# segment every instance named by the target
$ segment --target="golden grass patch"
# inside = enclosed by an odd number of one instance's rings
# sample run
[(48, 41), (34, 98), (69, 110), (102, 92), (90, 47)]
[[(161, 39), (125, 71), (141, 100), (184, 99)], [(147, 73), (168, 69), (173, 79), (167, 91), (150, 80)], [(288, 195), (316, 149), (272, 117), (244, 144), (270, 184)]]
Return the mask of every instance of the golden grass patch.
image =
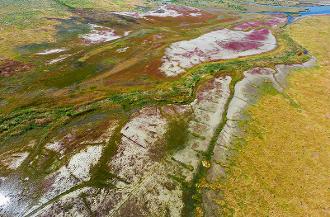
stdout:
[(330, 50), (330, 21), (329, 16), (318, 16), (320, 17), (305, 18), (292, 25), (288, 29), (289, 34), (298, 42), (318, 58), (319, 66), (308, 69), (298, 70), (289, 77), (289, 86), (286, 93), (299, 104), (298, 108), (291, 105), (287, 98), (280, 94), (263, 96), (257, 104), (247, 110), (252, 119), (244, 126), (246, 130), (245, 144), (232, 159), (232, 163), (228, 171), (226, 180), (218, 183), (223, 191), (224, 201), (218, 201), (222, 208), (225, 215), (232, 216), (330, 216), (330, 163), (329, 159), (330, 153), (330, 66), (329, 62)]
[(9, 58), (14, 58), (18, 56), (18, 54), (15, 49), (20, 46), (23, 46), (27, 44), (33, 43), (54, 42), (56, 33), (55, 28), (50, 25), (45, 25), (41, 28), (37, 28), (19, 29), (14, 26), (6, 26), (0, 27), (0, 39), (1, 43), (0, 50), (0, 55)]

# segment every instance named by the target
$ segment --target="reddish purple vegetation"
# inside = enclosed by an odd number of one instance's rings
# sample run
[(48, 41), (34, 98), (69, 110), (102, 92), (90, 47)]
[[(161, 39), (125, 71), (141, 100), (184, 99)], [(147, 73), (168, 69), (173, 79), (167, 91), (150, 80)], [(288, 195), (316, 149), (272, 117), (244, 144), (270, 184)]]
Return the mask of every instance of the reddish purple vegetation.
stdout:
[(211, 97), (209, 93), (210, 91), (215, 89), (216, 87), (216, 83), (214, 81), (210, 81), (203, 85), (203, 86), (198, 92), (197, 97), (196, 95), (198, 102), (199, 102), (203, 100), (211, 100), (212, 97)]
[(233, 28), (236, 30), (247, 30), (247, 29), (259, 27), (264, 26), (273, 27), (278, 25), (287, 21), (287, 17), (278, 15), (274, 17), (273, 18), (263, 22), (261, 21), (252, 21), (243, 23), (238, 25)]
[(274, 18), (265, 22), (265, 25), (273, 27), (271, 26), (275, 26), (279, 24), (284, 23), (288, 20), (287, 19), (285, 16), (278, 16)]
[(201, 57), (205, 57), (206, 55), (203, 51), (196, 47), (193, 51), (187, 51), (186, 53), (182, 54), (182, 56), (187, 57), (197, 56)]
[(200, 12), (202, 10), (195, 8), (183, 6), (174, 5), (170, 4), (172, 5), (167, 5), (166, 7), (167, 9), (176, 11), (184, 15), (190, 15), (188, 14), (192, 13)]
[(271, 71), (263, 68), (255, 68), (251, 70), (250, 69), (249, 74), (256, 75), (263, 75), (261, 74), (266, 75), (273, 73)]
[(7, 59), (1, 59), (0, 57), (0, 77), (8, 77), (16, 74), (19, 73), (30, 70), (32, 67), (32, 65), (28, 64), (24, 64), (24, 63), (13, 60)]
[(259, 30), (255, 30), (250, 34), (246, 37), (248, 38), (246, 39), (253, 40), (261, 41), (266, 39), (268, 34), (269, 34), (269, 30), (267, 29), (261, 29)]
[(253, 21), (249, 22), (243, 23), (235, 27), (235, 29), (240, 30), (246, 30), (246, 29), (258, 27), (263, 25), (263, 23), (259, 21)]
[(253, 49), (257, 49), (261, 47), (262, 45), (261, 41), (262, 41), (266, 40), (268, 35), (271, 32), (267, 29), (261, 29), (259, 30), (254, 30), (241, 41), (233, 41), (224, 43), (222, 42), (217, 42), (218, 45), (225, 49), (237, 51), (244, 51)]
[(252, 49), (256, 49), (263, 45), (262, 44), (258, 42), (250, 41), (234, 41), (232, 42), (228, 42), (221, 45), (224, 48), (229, 50), (240, 51), (244, 51)]

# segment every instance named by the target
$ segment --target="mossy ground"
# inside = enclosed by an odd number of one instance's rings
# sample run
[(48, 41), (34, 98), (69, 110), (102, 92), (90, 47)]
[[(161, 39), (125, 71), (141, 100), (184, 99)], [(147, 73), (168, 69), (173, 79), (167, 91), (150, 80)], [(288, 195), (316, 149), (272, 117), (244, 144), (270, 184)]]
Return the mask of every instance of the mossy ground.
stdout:
[[(137, 69), (129, 68), (117, 75), (107, 76), (112, 64), (126, 64), (113, 60), (99, 71), (99, 61), (104, 59), (111, 55), (118, 44), (122, 46), (132, 46), (125, 40), (121, 40), (102, 47), (95, 45), (78, 55), (88, 58), (81, 64), (77, 64), (76, 55), (59, 66), (42, 65), (43, 58), (39, 59), (32, 55), (25, 58), (33, 57), (37, 67), (31, 72), (9, 78), (1, 78), (3, 85), (0, 91), (0, 98), (8, 104), (0, 108), (2, 113), (1, 120), (3, 126), (7, 126), (11, 122), (16, 122), (10, 124), (10, 130), (14, 129), (13, 124), (19, 128), (19, 133), (32, 126), (29, 121), (40, 117), (40, 109), (43, 116), (52, 120), (58, 119), (60, 114), (67, 116), (75, 110), (84, 110), (85, 105), (96, 110), (100, 107), (111, 107), (108, 109), (128, 111), (135, 110), (145, 105), (178, 103), (179, 104), (187, 103), (193, 99), (198, 84), (211, 78), (215, 75), (231, 75), (234, 80), (239, 80), (242, 72), (253, 66), (262, 66), (273, 67), (277, 64), (288, 63), (298, 63), (304, 61), (309, 55), (298, 56), (297, 53), (302, 53), (302, 48), (291, 40), (287, 35), (278, 32), (277, 34), (279, 44), (277, 49), (271, 52), (260, 55), (206, 64), (196, 67), (175, 80), (149, 74), (142, 74), (138, 64)], [(192, 35), (197, 35), (232, 23), (216, 23), (216, 19), (200, 29), (200, 24), (191, 30)], [(163, 46), (155, 51), (155, 55), (149, 58), (159, 58), (164, 48), (174, 40), (187, 39), (188, 35), (175, 34), (169, 41), (165, 41)], [(178, 27), (173, 27), (169, 29), (149, 28), (153, 31), (141, 37), (132, 35), (134, 41), (140, 41), (151, 36), (159, 31), (168, 34)], [(26, 108), (32, 111), (27, 113), (28, 117), (18, 118), (16, 116), (26, 112)], [(13, 93), (8, 95), (8, 91)]]
[[(18, 147), (24, 147), (30, 138), (37, 138), (37, 146), (27, 161), (31, 161), (42, 153), (43, 146), (57, 136), (59, 130), (67, 129), (66, 125), (78, 118), (82, 118), (105, 111), (109, 114), (122, 114), (126, 117), (135, 111), (145, 106), (172, 104), (189, 104), (195, 97), (195, 93), (199, 85), (215, 76), (224, 75), (230, 75), (233, 79), (231, 89), (235, 82), (241, 79), (242, 72), (256, 66), (263, 67), (273, 67), (277, 64), (301, 63), (307, 59), (309, 55), (296, 55), (302, 52), (303, 48), (292, 41), (288, 35), (280, 31), (276, 32), (278, 40), (278, 49), (264, 54), (236, 59), (203, 64), (192, 69), (183, 75), (175, 79), (171, 79), (160, 77), (149, 76), (146, 83), (139, 84), (134, 74), (128, 74), (132, 80), (132, 85), (110, 84), (99, 82), (93, 89), (89, 84), (95, 82), (92, 75), (87, 76), (81, 84), (77, 83), (62, 87), (48, 86), (37, 78), (53, 79), (58, 71), (58, 78), (65, 80), (67, 72), (74, 72), (76, 76), (85, 71), (78, 71), (81, 67), (87, 70), (98, 63), (97, 60), (108, 57), (112, 53), (108, 51), (94, 54), (91, 64), (83, 65), (79, 68), (72, 71), (71, 67), (75, 65), (76, 56), (58, 66), (52, 66), (42, 65), (34, 71), (23, 75), (4, 79), (4, 86), (0, 90), (1, 98), (9, 103), (2, 107), (2, 113), (0, 117), (0, 134), (3, 144), (0, 148), (1, 152)], [(43, 176), (52, 171), (62, 164), (53, 159), (44, 163), (40, 158), (34, 164), (34, 168), (24, 167), (20, 169), (36, 177), (39, 175)], [(168, 139), (170, 145), (177, 144), (174, 148), (182, 144), (184, 139), (176, 137), (176, 130), (169, 134)], [(221, 24), (215, 25), (211, 22), (201, 30), (197, 31), (191, 30), (197, 35), (229, 24)], [(173, 127), (177, 129), (181, 127), (186, 128), (184, 122), (173, 122)], [(37, 119), (49, 119), (47, 123), (40, 125), (35, 124)], [(77, 127), (82, 131), (94, 122), (92, 121), (88, 124), (83, 124)], [(109, 44), (108, 49), (116, 48), (117, 42)], [(94, 46), (86, 49), (86, 53), (99, 47)], [(189, 37), (177, 35), (178, 39), (183, 39)], [(14, 87), (16, 92), (7, 95)], [(42, 165), (47, 170), (41, 170), (38, 165)], [(97, 130), (97, 124), (90, 128)], [(49, 89), (48, 93), (44, 94), (44, 89)], [(100, 75), (108, 73), (105, 69)], [(166, 152), (171, 151), (173, 147), (169, 147)], [(119, 40), (118, 43), (128, 43)], [(145, 35), (141, 38), (150, 37)], [(172, 40), (165, 43), (170, 43)]]
[[(89, 118), (95, 114), (108, 113), (103, 122), (113, 118), (114, 113), (122, 125), (127, 121), (130, 114), (145, 106), (172, 104), (189, 104), (195, 97), (196, 90), (201, 83), (220, 75), (230, 75), (233, 80), (231, 88), (242, 76), (242, 72), (253, 67), (273, 67), (277, 64), (300, 63), (308, 59), (309, 55), (300, 55), (304, 49), (296, 43), (286, 34), (279, 30), (275, 33), (278, 40), (278, 48), (270, 52), (254, 56), (203, 64), (191, 69), (186, 73), (174, 79), (164, 77), (156, 73), (157, 69), (153, 68), (147, 73), (142, 73), (145, 65), (161, 59), (165, 48), (175, 41), (186, 40), (220, 28), (229, 27), (237, 22), (237, 17), (222, 12), (220, 20), (215, 18), (201, 23), (195, 23), (183, 27), (174, 22), (164, 23), (160, 28), (159, 23), (138, 24), (134, 27), (136, 31), (130, 35), (129, 40), (123, 39), (105, 44), (88, 46), (82, 45), (77, 36), (87, 30), (86, 26), (98, 11), (91, 10), (88, 1), (80, 1), (58, 0), (67, 4), (74, 4), (86, 3), (86, 5), (78, 5), (64, 6), (53, 1), (48, 12), (42, 12), (15, 14), (8, 15), (10, 23), (0, 27), (6, 30), (1, 32), (2, 43), (0, 55), (30, 62), (35, 65), (34, 69), (23, 74), (7, 78), (0, 78), (1, 83), (0, 92), (0, 102), (5, 104), (0, 107), (0, 152), (12, 150), (24, 149), (31, 140), (36, 140), (36, 145), (32, 148), (30, 156), (18, 171), (34, 179), (42, 179), (66, 163), (72, 154), (82, 148), (76, 146), (79, 142), (71, 144), (70, 152), (62, 159), (54, 154), (45, 153), (44, 146), (55, 139), (61, 139), (64, 135), (74, 129), (83, 136), (94, 138), (101, 132), (102, 123)], [(116, 150), (120, 136), (119, 127), (111, 142), (105, 145), (104, 155), (97, 166), (93, 168), (91, 181), (85, 184), (100, 187), (112, 187), (110, 182), (114, 175), (107, 172), (107, 163)], [(166, 135), (165, 148), (164, 152), (171, 153), (181, 148), (185, 141), (187, 132), (178, 130), (187, 128), (188, 120), (178, 119), (173, 119)], [(60, 64), (52, 66), (45, 64), (49, 59), (55, 56), (46, 57), (34, 55), (38, 50), (64, 46), (68, 48), (75, 54)], [(142, 43), (161, 33), (164, 39), (154, 42), (147, 50)], [(134, 47), (134, 51), (121, 56), (114, 51), (125, 46)], [(83, 18), (78, 18), (72, 7), (90, 8), (91, 12), (87, 10), (82, 10), (85, 14)], [(112, 74), (113, 65), (125, 65), (133, 63), (131, 66)], [(196, 192), (195, 186), (187, 186), (188, 197), (193, 196)], [(110, 26), (118, 23), (114, 21), (104, 23), (97, 19), (92, 20)], [(38, 119), (49, 120), (41, 125), (35, 124)], [(30, 25), (20, 25), (24, 19), (31, 21)], [(26, 36), (19, 39), (15, 38), (18, 32)], [(28, 50), (20, 57), (18, 50)], [(188, 205), (189, 213), (194, 208), (194, 204)], [(119, 28), (123, 28), (131, 24), (126, 22)], [(32, 5), (35, 0), (23, 1)], [(61, 13), (54, 10), (54, 3)], [(88, 130), (94, 134), (86, 136)], [(139, 56), (133, 60), (131, 56)], [(192, 200), (199, 201), (195, 196)], [(203, 170), (197, 177), (202, 176)], [(209, 158), (208, 153), (205, 159)]]
[(228, 168), (226, 178), (221, 179), (214, 187), (222, 191), (223, 200), (218, 201), (224, 216), (329, 216), (329, 186), (330, 172), (329, 167), (330, 145), (330, 108), (330, 77), (329, 50), (330, 20), (328, 15), (303, 19), (290, 26), (287, 31), (291, 37), (318, 58), (318, 66), (308, 69), (297, 70), (289, 78), (289, 87), (286, 91), (287, 95), (298, 103), (299, 107), (293, 105), (284, 94), (269, 94), (268, 90), (257, 104), (248, 109), (251, 120), (242, 126), (246, 133), (244, 140), (234, 142), (237, 148)]

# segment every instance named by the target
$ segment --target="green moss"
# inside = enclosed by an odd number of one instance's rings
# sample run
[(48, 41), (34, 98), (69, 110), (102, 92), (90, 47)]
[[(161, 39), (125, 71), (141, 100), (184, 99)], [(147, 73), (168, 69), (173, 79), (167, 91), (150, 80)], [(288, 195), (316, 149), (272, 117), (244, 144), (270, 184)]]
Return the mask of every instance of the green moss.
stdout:
[(108, 163), (112, 157), (116, 154), (118, 146), (121, 140), (121, 135), (120, 131), (124, 125), (127, 120), (127, 117), (123, 117), (122, 116), (121, 121), (116, 129), (113, 133), (109, 141), (109, 142), (104, 148), (101, 159), (100, 159), (98, 164), (92, 169), (92, 173), (91, 178), (89, 182), (90, 185), (95, 186), (100, 188), (104, 188), (105, 187), (110, 188), (114, 187), (111, 180), (116, 179), (125, 182), (125, 180), (123, 180), (110, 172), (109, 169)]
[(90, 185), (100, 188), (105, 188), (103, 187), (112, 188), (114, 187), (112, 183), (110, 182), (117, 177), (113, 174), (109, 172), (109, 168), (102, 166), (104, 167), (98, 167), (93, 173), (92, 179), (89, 181)]
[(264, 83), (258, 87), (259, 91), (261, 95), (269, 94), (270, 95), (275, 95), (280, 93), (274, 88), (274, 87), (272, 83), (271, 82), (269, 83)]
[[(108, 91), (108, 101), (98, 101), (90, 103), (99, 106), (104, 103), (112, 105), (120, 105), (122, 111), (129, 112), (147, 105), (161, 105), (174, 103), (177, 104), (186, 104), (192, 101), (195, 97), (195, 93), (197, 85), (213, 76), (220, 75), (230, 75), (233, 79), (231, 86), (231, 90), (235, 82), (241, 79), (243, 71), (256, 67), (273, 67), (278, 64), (287, 64), (300, 63), (309, 58), (309, 55), (297, 55), (305, 49), (298, 45), (286, 34), (278, 33), (277, 36), (280, 46), (280, 51), (276, 51), (255, 56), (249, 57), (203, 64), (194, 68), (175, 80), (167, 80), (159, 82), (147, 87), (128, 87), (119, 91)], [(48, 117), (54, 120), (63, 117), (70, 117), (82, 114), (91, 110), (95, 111), (99, 108), (91, 106), (91, 108), (83, 108), (63, 107), (65, 108), (48, 107), (44, 111), (39, 104), (26, 106), (30, 109), (22, 108), (18, 109), (10, 114), (4, 114), (0, 116), (0, 133), (4, 142), (9, 137), (27, 132), (38, 127), (34, 124), (34, 120), (38, 118)], [(67, 71), (65, 67), (60, 70), (58, 79), (48, 80), (53, 86), (63, 87), (82, 80), (89, 77), (93, 71), (98, 70), (96, 65), (89, 65), (83, 62), (83, 66), (75, 68), (76, 71)], [(180, 143), (184, 139), (173, 136), (172, 139), (169, 135), (168, 140), (172, 140), (169, 150), (175, 147), (180, 147)], [(182, 128), (185, 124), (173, 122), (173, 128)], [(270, 89), (265, 86), (264, 91), (275, 93)], [(298, 106), (293, 101), (291, 105)], [(175, 134), (175, 129), (171, 134)]]
[[(169, 117), (168, 123), (165, 135), (164, 134), (164, 139), (158, 141), (158, 142), (159, 143), (152, 147), (150, 151), (149, 156), (152, 160), (157, 161), (161, 161), (164, 157), (174, 153), (184, 148), (188, 138), (189, 133), (188, 128), (189, 121), (191, 117), (190, 115), (184, 115), (186, 116), (173, 118), (174, 117)], [(188, 169), (192, 169), (188, 166), (183, 164), (182, 166), (186, 167)]]
[(206, 137), (196, 133), (197, 132), (195, 132), (190, 133), (195, 137), (201, 139), (201, 140), (205, 140), (206, 138)]
[(188, 118), (183, 118), (179, 119), (175, 118), (171, 120), (170, 120), (168, 124), (168, 128), (165, 134), (166, 148), (167, 152), (169, 153), (173, 153), (179, 150), (183, 149), (188, 137), (189, 132), (188, 129), (188, 125), (189, 123)]
[(92, 3), (90, 0), (55, 0), (59, 3), (63, 5), (72, 9), (79, 8), (85, 8), (92, 7), (93, 4)]

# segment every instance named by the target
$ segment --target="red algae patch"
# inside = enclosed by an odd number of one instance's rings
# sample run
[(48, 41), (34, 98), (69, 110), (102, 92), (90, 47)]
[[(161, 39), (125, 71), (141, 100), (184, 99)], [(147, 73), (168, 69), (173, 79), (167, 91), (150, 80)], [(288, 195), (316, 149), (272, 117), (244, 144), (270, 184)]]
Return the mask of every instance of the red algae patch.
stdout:
[(16, 74), (19, 73), (30, 70), (32, 66), (28, 64), (24, 64), (24, 63), (12, 60), (6, 59), (0, 59), (0, 77), (8, 77)]

